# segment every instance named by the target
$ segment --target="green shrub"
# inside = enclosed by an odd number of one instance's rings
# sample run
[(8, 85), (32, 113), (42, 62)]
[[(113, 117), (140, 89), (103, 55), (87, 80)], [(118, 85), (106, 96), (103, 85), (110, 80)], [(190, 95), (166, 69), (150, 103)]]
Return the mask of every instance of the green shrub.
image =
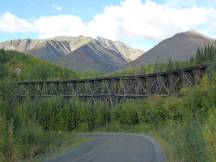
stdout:
[(14, 133), (14, 129), (13, 122), (5, 121), (2, 117), (1, 119), (1, 129), (2, 129), (0, 133), (1, 139), (1, 143), (0, 148), (1, 152), (0, 156), (1, 155), (0, 159), (4, 162), (10, 162), (14, 161), (16, 155), (15, 154), (15, 144)]
[(207, 143), (208, 152), (209, 152), (212, 158), (211, 157), (211, 161), (216, 161), (216, 156), (215, 158), (216, 152), (216, 117), (215, 119), (216, 113), (216, 109), (214, 108), (209, 110), (207, 120), (206, 119), (205, 124), (203, 130), (203, 134), (204, 138)]
[(127, 102), (123, 104), (122, 104), (121, 108), (117, 111), (118, 115), (116, 116), (118, 117), (121, 124), (126, 125), (134, 125), (139, 123), (139, 120), (137, 108), (135, 103), (134, 102), (130, 103), (129, 101)]
[(33, 157), (38, 154), (43, 153), (44, 153), (47, 147), (48, 140), (45, 135), (43, 131), (40, 126), (39, 126), (34, 123), (25, 123), (27, 124), (23, 124), (17, 131), (16, 134), (16, 138), (17, 148), (21, 157), (22, 158)]
[(94, 106), (95, 111), (96, 115), (95, 113), (96, 117), (96, 126), (99, 127), (105, 127), (110, 123), (111, 123), (112, 114), (112, 110), (109, 106), (108, 104), (104, 104), (103, 102), (99, 102), (95, 105)]

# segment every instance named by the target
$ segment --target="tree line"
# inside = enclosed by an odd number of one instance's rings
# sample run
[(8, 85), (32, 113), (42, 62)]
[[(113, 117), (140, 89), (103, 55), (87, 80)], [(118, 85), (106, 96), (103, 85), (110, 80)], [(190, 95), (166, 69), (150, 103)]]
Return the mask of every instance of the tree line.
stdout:
[(198, 48), (194, 57), (192, 57), (187, 61), (174, 61), (170, 59), (166, 62), (156, 62), (152, 64), (143, 65), (139, 67), (129, 68), (123, 69), (119, 71), (109, 74), (112, 75), (130, 75), (145, 74), (158, 72), (162, 72), (166, 71), (175, 70), (179, 69), (193, 66), (203, 64), (207, 64), (213, 62), (216, 58), (216, 41), (215, 43), (207, 45), (202, 48)]

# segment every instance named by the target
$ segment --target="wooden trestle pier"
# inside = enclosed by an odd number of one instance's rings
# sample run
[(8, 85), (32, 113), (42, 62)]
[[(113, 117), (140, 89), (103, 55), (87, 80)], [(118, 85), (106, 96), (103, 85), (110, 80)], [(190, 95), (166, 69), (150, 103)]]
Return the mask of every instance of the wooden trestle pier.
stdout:
[(117, 102), (128, 99), (135, 99), (144, 98), (150, 96), (167, 96), (178, 95), (181, 88), (186, 87), (190, 87), (196, 85), (200, 80), (203, 76), (208, 66), (200, 65), (196, 66), (177, 70), (148, 74), (128, 76), (108, 77), (90, 79), (76, 80), (59, 80), (37, 81), (25, 81), (17, 82), (15, 90), (16, 92), (16, 96), (20, 98), (27, 97), (49, 97), (56, 96), (71, 97), (75, 97), (86, 100), (90, 100), (96, 102), (102, 100), (108, 101), (112, 103)]

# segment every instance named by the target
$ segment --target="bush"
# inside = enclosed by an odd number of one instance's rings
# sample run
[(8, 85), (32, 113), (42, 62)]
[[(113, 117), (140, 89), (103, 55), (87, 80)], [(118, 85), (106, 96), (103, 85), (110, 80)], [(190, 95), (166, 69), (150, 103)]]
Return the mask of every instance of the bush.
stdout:
[(208, 147), (206, 148), (208, 148), (208, 152), (209, 152), (212, 158), (211, 161), (216, 161), (216, 156), (215, 158), (216, 152), (216, 117), (215, 119), (216, 113), (216, 109), (214, 108), (209, 110), (207, 120), (206, 119), (205, 124), (203, 130), (203, 134), (204, 138), (207, 143)]
[(48, 140), (45, 135), (45, 134), (41, 128), (41, 127), (35, 124), (31, 123), (25, 123), (27, 124), (20, 126), (22, 127), (18, 129), (16, 133), (16, 141), (19, 153), (20, 156), (21, 154), (21, 158), (33, 157), (38, 154), (43, 153), (44, 153), (47, 147), (48, 141)]
[(130, 103), (131, 102), (127, 102), (123, 104), (122, 105), (118, 111), (116, 112), (118, 113), (117, 117), (118, 117), (121, 124), (126, 125), (134, 125), (139, 123), (139, 120), (137, 108), (135, 103), (134, 102)]
[(13, 122), (8, 122), (2, 117), (0, 117), (0, 123), (1, 121), (0, 130), (0, 160), (4, 162), (10, 162), (14, 161), (15, 157), (15, 144), (14, 133), (14, 129)]
[(163, 105), (164, 100), (162, 98), (158, 97), (152, 97), (147, 99), (146, 99), (139, 103), (137, 106), (140, 113), (139, 117), (142, 122), (149, 124), (153, 126), (156, 126), (165, 119), (166, 113), (164, 112)]

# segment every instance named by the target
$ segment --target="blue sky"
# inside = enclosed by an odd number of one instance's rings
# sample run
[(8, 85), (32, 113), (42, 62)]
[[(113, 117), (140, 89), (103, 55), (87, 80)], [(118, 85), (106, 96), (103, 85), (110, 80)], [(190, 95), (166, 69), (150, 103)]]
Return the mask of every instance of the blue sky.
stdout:
[(176, 33), (194, 29), (199, 31), (212, 37), (216, 36), (215, 28), (216, 26), (216, 0), (187, 0), (187, 2), (180, 0), (98, 0), (0, 0), (0, 41), (23, 38), (31, 38), (35, 39), (40, 38), (48, 38), (61, 35), (73, 36), (84, 35), (94, 37), (101, 36), (109, 39), (122, 41), (131, 46), (147, 50), (160, 41)]
[[(61, 14), (79, 15), (82, 19), (87, 21), (92, 19), (95, 13), (97, 13), (102, 12), (103, 8), (108, 5), (113, 4), (118, 4), (121, 2), (117, 0), (103, 0), (105, 1), (99, 0), (0, 0), (0, 13), (5, 13), (3, 12), (9, 11), (18, 16), (21, 17), (29, 19), (30, 18), (36, 18), (42, 16), (49, 16)], [(60, 12), (55, 9), (54, 5), (62, 7), (62, 11)]]

